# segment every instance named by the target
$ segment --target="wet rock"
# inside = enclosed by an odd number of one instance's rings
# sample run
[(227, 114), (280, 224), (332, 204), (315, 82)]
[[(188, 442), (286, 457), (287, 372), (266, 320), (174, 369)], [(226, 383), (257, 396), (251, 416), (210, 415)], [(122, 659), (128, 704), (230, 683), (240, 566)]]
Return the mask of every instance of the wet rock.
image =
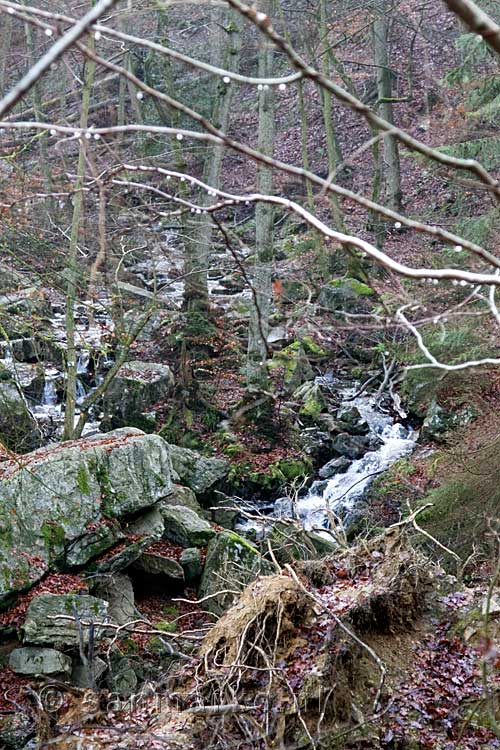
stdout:
[(331, 456), (333, 452), (333, 439), (329, 433), (316, 427), (307, 428), (301, 432), (299, 439), (301, 447), (306, 454), (312, 457), (314, 461), (320, 464), (325, 463)]
[(349, 459), (357, 459), (362, 457), (371, 447), (370, 438), (350, 435), (347, 433), (341, 433), (333, 439), (332, 446), (334, 452)]
[[(40, 594), (32, 599), (28, 607), (23, 628), (23, 641), (28, 644), (54, 646), (58, 648), (78, 647), (80, 630), (74, 619), (66, 619), (74, 617), (75, 609), (80, 622), (81, 633), (84, 641), (88, 643), (89, 623), (101, 623), (108, 620), (108, 602), (89, 595), (55, 594)], [(103, 629), (95, 626), (94, 639), (99, 640), (102, 635)]]
[(319, 476), (323, 479), (328, 479), (336, 474), (343, 473), (348, 469), (351, 464), (351, 460), (344, 456), (339, 457), (330, 461), (322, 467), (319, 471)]
[(59, 676), (70, 675), (72, 668), (72, 661), (70, 657), (53, 648), (39, 648), (35, 646), (29, 646), (14, 649), (11, 653), (9, 660), (9, 666), (15, 673), (30, 676), (42, 675)]
[[(24, 588), (37, 580), (69, 550), (72, 564), (82, 564), (107, 544), (114, 544), (115, 535), (104, 530), (95, 537), (96, 531), (105, 521), (115, 521), (153, 505), (172, 490), (171, 467), (168, 445), (158, 436), (146, 435), (135, 429), (126, 429), (42, 449), (23, 457), (23, 462), (13, 461), (2, 465), (3, 472), (0, 478), (0, 601), (11, 592)], [(90, 546), (82, 541), (71, 545), (91, 534)], [(98, 549), (92, 549), (92, 543), (97, 543)]]
[(171, 369), (166, 365), (136, 361), (131, 361), (122, 366), (106, 393), (104, 398), (105, 424), (107, 428), (114, 428), (126, 425), (136, 426), (140, 428), (149, 427), (149, 423), (145, 415), (151, 406), (171, 393), (174, 383), (174, 379)]
[(25, 400), (14, 382), (0, 380), (0, 439), (7, 447), (16, 452), (25, 453), (40, 445), (41, 437), (36, 423), (28, 408)]
[(258, 575), (268, 573), (270, 569), (269, 563), (263, 560), (256, 547), (234, 532), (226, 531), (217, 535), (210, 543), (208, 547), (205, 565), (198, 592), (200, 598), (211, 596), (203, 604), (204, 608), (213, 613), (219, 615), (232, 605), (236, 596), (230, 590), (239, 591)]
[(368, 424), (361, 415), (357, 407), (352, 407), (346, 410), (341, 410), (338, 415), (339, 419), (339, 424), (344, 431), (352, 435), (356, 435), (363, 436), (369, 433), (370, 429)]
[(161, 510), (165, 526), (164, 536), (172, 542), (187, 547), (205, 546), (215, 534), (215, 532), (207, 521), (203, 519), (190, 509), (184, 506), (163, 506)]
[(229, 468), (228, 462), (222, 459), (206, 457), (195, 451), (175, 445), (170, 445), (170, 452), (173, 468), (182, 483), (187, 486), (197, 494), (202, 494), (206, 492), (227, 475)]
[(184, 571), (185, 580), (188, 584), (198, 579), (201, 575), (203, 567), (202, 564), (201, 553), (199, 549), (195, 547), (191, 548), (188, 548), (183, 551), (180, 557), (180, 563)]

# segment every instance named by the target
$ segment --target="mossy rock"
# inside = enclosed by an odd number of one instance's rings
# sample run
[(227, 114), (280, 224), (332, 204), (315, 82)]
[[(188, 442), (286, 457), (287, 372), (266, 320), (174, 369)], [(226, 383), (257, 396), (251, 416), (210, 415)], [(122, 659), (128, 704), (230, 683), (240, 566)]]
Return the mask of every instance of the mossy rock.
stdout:
[(326, 285), (321, 288), (317, 303), (328, 311), (361, 312), (367, 308), (366, 301), (375, 295), (374, 290), (366, 284), (356, 279), (347, 277), (333, 279)]
[(303, 345), (300, 341), (295, 341), (275, 354), (268, 364), (269, 370), (282, 370), (284, 383), (289, 389), (293, 391), (305, 382), (310, 380), (315, 376)]
[(27, 455), (22, 462), (14, 461), (2, 464), (4, 471), (0, 481), (0, 602), (14, 592), (27, 587), (60, 562), (66, 552), (68, 563), (76, 566), (85, 564), (121, 539), (120, 521), (153, 505), (169, 494), (172, 488), (172, 471), (168, 446), (161, 438), (131, 429), (126, 429), (47, 447)]
[(41, 436), (34, 419), (30, 413), (23, 397), (16, 384), (9, 380), (1, 380), (0, 385), (0, 441), (15, 452), (25, 453), (41, 445)]
[(198, 592), (200, 598), (210, 597), (203, 602), (203, 607), (214, 614), (219, 615), (234, 603), (235, 595), (230, 590), (240, 591), (258, 575), (270, 572), (270, 566), (262, 557), (256, 547), (239, 535), (231, 531), (224, 531), (216, 536), (210, 543), (208, 547), (205, 565)]
[(199, 453), (190, 449), (174, 445), (170, 445), (170, 454), (174, 471), (181, 482), (197, 494), (202, 494), (208, 491), (221, 480), (226, 476), (229, 468), (228, 462), (223, 459), (206, 457)]
[(211, 540), (215, 533), (209, 523), (189, 508), (184, 506), (169, 506), (165, 505), (161, 509), (163, 519), (165, 527), (164, 536), (172, 542), (187, 547), (205, 546)]

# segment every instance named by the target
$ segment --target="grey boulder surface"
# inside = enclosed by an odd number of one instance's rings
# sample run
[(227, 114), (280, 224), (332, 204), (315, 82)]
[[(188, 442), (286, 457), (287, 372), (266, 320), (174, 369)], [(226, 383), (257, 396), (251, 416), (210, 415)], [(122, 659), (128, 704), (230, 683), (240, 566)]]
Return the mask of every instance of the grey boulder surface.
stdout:
[[(146, 435), (137, 429), (127, 428), (112, 432), (44, 448), (2, 465), (0, 476), (0, 604), (12, 593), (28, 587), (38, 580), (68, 552), (71, 563), (80, 565), (114, 544), (119, 534), (120, 520), (148, 508), (167, 496), (172, 491), (172, 470), (168, 444), (157, 435)], [(105, 525), (116, 528), (111, 532), (104, 529)]]
[(23, 642), (32, 645), (52, 646), (59, 648), (78, 647), (80, 634), (85, 644), (88, 640), (90, 624), (94, 624), (94, 639), (99, 640), (103, 633), (104, 628), (98, 626), (108, 621), (108, 602), (89, 595), (57, 594), (44, 593), (33, 598), (28, 607), (23, 628)]
[(17, 674), (28, 676), (44, 675), (45, 676), (64, 675), (68, 676), (72, 670), (72, 658), (53, 648), (42, 648), (34, 646), (27, 646), (14, 649), (11, 653), (9, 659), (9, 667)]
[(185, 448), (170, 444), (170, 450), (173, 468), (179, 477), (181, 482), (192, 490), (197, 494), (202, 494), (206, 492), (227, 475), (229, 468), (229, 464), (226, 460), (204, 456), (198, 452)]

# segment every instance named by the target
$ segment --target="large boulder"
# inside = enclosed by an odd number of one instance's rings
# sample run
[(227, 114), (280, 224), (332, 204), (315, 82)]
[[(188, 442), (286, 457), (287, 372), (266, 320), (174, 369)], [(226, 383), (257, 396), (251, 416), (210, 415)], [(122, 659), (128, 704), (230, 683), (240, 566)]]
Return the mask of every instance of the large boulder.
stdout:
[(332, 447), (335, 453), (349, 459), (357, 459), (363, 456), (372, 447), (372, 443), (369, 437), (355, 436), (344, 432), (336, 436), (332, 443)]
[(332, 459), (319, 470), (319, 474), (320, 478), (324, 479), (328, 479), (335, 475), (340, 473), (344, 473), (348, 469), (352, 462), (345, 456), (341, 456), (338, 458)]
[(114, 428), (126, 425), (131, 425), (146, 429), (154, 428), (154, 419), (148, 414), (148, 410), (151, 406), (171, 393), (174, 383), (174, 379), (171, 369), (166, 365), (137, 361), (131, 361), (122, 366), (106, 392), (104, 400), (105, 422), (106, 426)]
[(40, 434), (35, 421), (27, 406), (26, 402), (15, 383), (9, 380), (0, 380), (0, 439), (8, 448), (21, 453), (27, 452), (40, 445)]
[(184, 506), (171, 506), (165, 505), (161, 510), (165, 526), (164, 536), (172, 542), (185, 547), (205, 546), (215, 534), (215, 532), (207, 521), (202, 518), (189, 508)]
[(188, 487), (174, 483), (172, 492), (162, 503), (163, 505), (174, 506), (181, 505), (189, 508), (199, 515), (203, 516), (204, 511), (197, 499), (194, 491)]
[(68, 676), (72, 670), (72, 661), (70, 657), (52, 648), (41, 648), (34, 646), (15, 648), (11, 653), (9, 659), (9, 666), (15, 673), (28, 676), (35, 676), (39, 675), (50, 676)]
[(154, 576), (159, 576), (169, 578), (177, 581), (184, 582), (184, 572), (183, 568), (177, 560), (170, 556), (154, 549), (148, 550), (142, 554), (134, 564), (133, 569), (149, 577)]
[(477, 412), (473, 406), (468, 406), (457, 412), (447, 410), (440, 406), (434, 398), (428, 408), (422, 427), (421, 434), (423, 438), (438, 442), (442, 442), (446, 440), (446, 435), (451, 431), (467, 425), (477, 416)]
[(216, 536), (209, 544), (204, 568), (198, 592), (200, 599), (205, 599), (203, 607), (214, 614), (219, 615), (232, 605), (236, 597), (235, 591), (241, 590), (252, 580), (261, 573), (265, 574), (269, 572), (269, 564), (264, 561), (257, 549), (248, 541), (232, 531), (224, 531)]
[(190, 583), (199, 578), (201, 574), (203, 567), (201, 553), (199, 548), (188, 548), (183, 550), (179, 561), (183, 569), (186, 582)]
[(23, 628), (23, 641), (28, 644), (46, 646), (53, 646), (57, 648), (78, 647), (81, 634), (84, 643), (88, 642), (90, 623), (96, 624), (94, 631), (94, 639), (98, 640), (103, 635), (103, 628), (97, 625), (108, 621), (108, 602), (89, 595), (44, 593), (33, 598), (28, 607)]
[[(124, 429), (39, 450), (27, 455), (22, 459), (2, 464), (0, 479), (0, 602), (12, 592), (25, 588), (37, 580), (69, 550), (72, 563), (82, 564), (116, 542), (116, 527), (104, 532), (100, 527), (118, 524), (125, 517), (150, 507), (169, 494), (172, 488), (171, 465), (168, 445), (157, 435), (145, 435), (136, 429)], [(75, 542), (92, 534), (96, 547), (83, 544), (75, 547)]]
[(195, 451), (175, 445), (170, 445), (170, 452), (173, 468), (182, 483), (198, 494), (202, 494), (206, 492), (227, 475), (229, 468), (228, 462), (223, 459), (206, 457)]

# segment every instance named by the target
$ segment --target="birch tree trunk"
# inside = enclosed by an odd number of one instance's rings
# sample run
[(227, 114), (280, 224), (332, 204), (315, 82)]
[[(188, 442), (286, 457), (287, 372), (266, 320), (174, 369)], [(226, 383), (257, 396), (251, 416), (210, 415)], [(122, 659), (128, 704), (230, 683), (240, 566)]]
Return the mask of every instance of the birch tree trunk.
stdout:
[[(247, 389), (252, 390), (267, 390), (268, 381), (267, 366), (267, 340), (272, 287), (272, 274), (274, 222), (274, 213), (272, 205), (265, 203), (258, 203), (255, 211), (256, 233), (256, 260), (253, 277), (254, 299), (250, 315), (247, 361)], [(259, 120), (258, 147), (262, 153), (269, 156), (273, 155), (275, 139), (275, 95), (272, 87), (264, 88), (260, 91), (259, 102)], [(258, 77), (269, 77), (273, 74), (274, 48), (266, 37), (261, 35), (258, 66)], [(257, 190), (265, 194), (271, 194), (273, 190), (273, 170), (265, 165), (258, 165)], [(265, 0), (261, 7), (262, 12), (272, 16), (275, 0)]]

